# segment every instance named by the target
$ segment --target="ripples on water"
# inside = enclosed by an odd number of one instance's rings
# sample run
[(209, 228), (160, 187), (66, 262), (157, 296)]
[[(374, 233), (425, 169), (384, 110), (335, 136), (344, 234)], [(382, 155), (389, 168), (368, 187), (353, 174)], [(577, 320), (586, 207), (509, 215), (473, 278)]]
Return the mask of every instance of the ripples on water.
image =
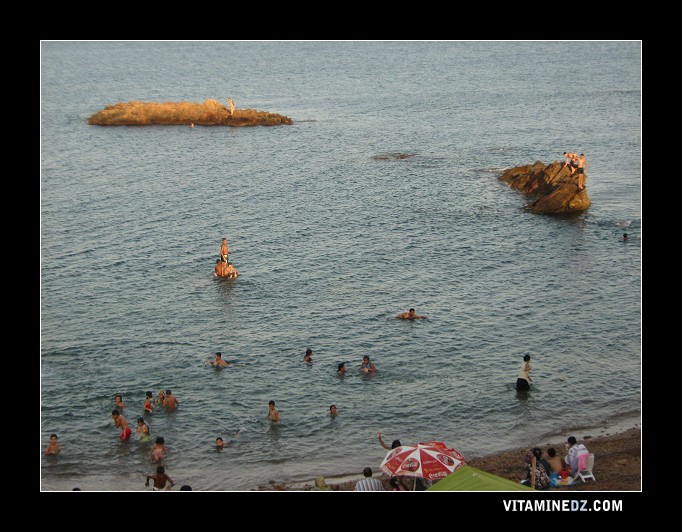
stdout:
[[(376, 430), (406, 442), (443, 439), (470, 457), (529, 442), (548, 431), (638, 411), (640, 399), (641, 250), (640, 245), (640, 46), (631, 43), (84, 43), (45, 43), (42, 56), (41, 297), (41, 449), (56, 431), (65, 452), (42, 460), (43, 489), (140, 489), (149, 470), (148, 443), (120, 443), (110, 415), (114, 394), (123, 393), (131, 427), (142, 410), (144, 391), (171, 388), (182, 404), (177, 412), (146, 415), (153, 436), (163, 435), (171, 450), (166, 468), (175, 481), (201, 489), (249, 489), (270, 479), (300, 479), (377, 467), (385, 453), (376, 442)], [(273, 128), (89, 127), (84, 120), (103, 105), (131, 99), (174, 100), (230, 97), (238, 104), (292, 116), (295, 126)], [(523, 212), (524, 198), (495, 180), (503, 168), (540, 160), (548, 162), (574, 146), (589, 155), (588, 189), (593, 205), (587, 212), (569, 217), (538, 217)], [(215, 280), (211, 274), (222, 236), (227, 236), (239, 279)], [(582, 59), (585, 81), (565, 85), (557, 56), (568, 52)], [(535, 380), (531, 393), (518, 396), (513, 386), (524, 353), (532, 354)], [(218, 371), (202, 364), (218, 349), (235, 366)], [(392, 318), (411, 305), (431, 319), (411, 323)], [(264, 419), (269, 399), (275, 399), (284, 421), (275, 427)], [(355, 372), (366, 353), (380, 370), (373, 378)], [(213, 448), (215, 437), (229, 438), (242, 428), (238, 442), (218, 454)], [(336, 363), (346, 361), (350, 372), (343, 380), (335, 376)], [(301, 362), (306, 346), (314, 350), (312, 366)], [(340, 409), (335, 420), (326, 415), (332, 402)], [(618, 241), (625, 229), (631, 241)]]

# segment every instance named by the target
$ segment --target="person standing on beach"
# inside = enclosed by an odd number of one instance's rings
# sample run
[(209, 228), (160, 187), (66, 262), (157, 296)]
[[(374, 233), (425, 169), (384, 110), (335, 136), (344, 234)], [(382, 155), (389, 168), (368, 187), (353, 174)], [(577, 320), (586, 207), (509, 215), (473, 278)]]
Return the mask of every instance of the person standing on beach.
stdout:
[(163, 406), (169, 409), (169, 410), (173, 410), (179, 405), (179, 401), (172, 394), (171, 390), (166, 390), (165, 395), (165, 400), (164, 398)]
[(279, 422), (281, 419), (278, 411), (275, 405), (275, 401), (274, 400), (270, 400), (268, 406), (268, 412), (266, 416), (266, 419), (268, 419), (273, 422)]
[(50, 434), (50, 441), (45, 451), (45, 455), (55, 455), (57, 454), (62, 450), (58, 442), (58, 436), (55, 434)]
[(228, 102), (230, 116), (232, 116), (236, 107), (232, 98), (228, 98), (227, 102)]
[(382, 483), (377, 479), (371, 477), (373, 473), (371, 467), (366, 467), (363, 471), (364, 478), (357, 482), (354, 491), (385, 491)]
[(391, 450), (401, 446), (401, 442), (397, 439), (393, 441), (390, 447), (383, 441), (382, 436), (382, 432), (377, 432), (377, 436), (380, 444), (384, 449)]
[(129, 439), (132, 433), (132, 431), (129, 426), (126, 419), (120, 413), (116, 408), (112, 412), (112, 418), (114, 421), (116, 427), (121, 428), (120, 440), (125, 441)]
[(578, 189), (581, 190), (585, 189), (584, 185), (585, 173), (587, 169), (588, 164), (587, 166), (586, 159), (582, 152), (577, 160), (578, 184)]
[[(152, 479), (154, 480), (152, 490), (155, 491), (165, 490), (163, 489), (169, 490), (175, 485), (174, 481), (166, 474), (163, 466), (158, 466), (156, 474), (146, 477), (145, 487), (149, 487), (149, 480)], [(165, 486), (168, 482), (168, 487)]]
[(523, 363), (517, 379), (516, 385), (516, 389), (520, 391), (530, 389), (530, 384), (532, 381), (531, 377), (529, 376), (529, 372), (532, 370), (530, 362), (531, 358), (530, 355), (525, 355), (523, 359)]

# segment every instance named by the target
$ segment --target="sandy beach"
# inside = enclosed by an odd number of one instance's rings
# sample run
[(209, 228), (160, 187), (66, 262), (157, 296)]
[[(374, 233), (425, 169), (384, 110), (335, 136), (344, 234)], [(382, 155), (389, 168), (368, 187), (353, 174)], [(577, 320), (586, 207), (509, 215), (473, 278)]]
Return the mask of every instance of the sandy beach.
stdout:
[[(629, 428), (605, 426), (581, 429), (575, 429), (571, 433), (595, 455), (594, 473), (597, 481), (578, 482), (566, 487), (551, 489), (558, 491), (638, 491), (642, 490), (641, 459), (641, 426), (638, 424)], [(466, 461), (470, 465), (515, 481), (520, 481), (524, 476), (524, 457), (529, 447), (521, 447), (481, 457), (473, 458)], [(361, 472), (356, 475), (341, 475), (337, 477), (328, 477), (323, 480), (331, 491), (354, 491), (355, 484), (362, 476)], [(308, 482), (296, 484), (272, 480), (266, 485), (258, 486), (257, 490), (302, 491), (319, 490), (315, 486), (315, 478)], [(567, 436), (560, 434), (544, 438), (533, 445), (541, 448), (544, 452), (550, 447), (555, 447), (561, 456), (565, 456), (564, 444)], [(384, 474), (378, 475), (378, 466), (374, 476), (380, 479), (387, 490), (389, 477)], [(411, 479), (407, 479), (407, 484), (411, 486)]]

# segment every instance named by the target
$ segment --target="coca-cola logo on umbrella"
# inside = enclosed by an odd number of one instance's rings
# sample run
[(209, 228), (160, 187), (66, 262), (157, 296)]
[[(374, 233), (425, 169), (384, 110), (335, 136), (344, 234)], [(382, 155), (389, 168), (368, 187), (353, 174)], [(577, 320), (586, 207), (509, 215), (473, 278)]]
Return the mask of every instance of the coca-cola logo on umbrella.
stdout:
[(420, 465), (419, 461), (413, 458), (409, 458), (401, 465), (401, 469), (407, 471), (417, 471)]

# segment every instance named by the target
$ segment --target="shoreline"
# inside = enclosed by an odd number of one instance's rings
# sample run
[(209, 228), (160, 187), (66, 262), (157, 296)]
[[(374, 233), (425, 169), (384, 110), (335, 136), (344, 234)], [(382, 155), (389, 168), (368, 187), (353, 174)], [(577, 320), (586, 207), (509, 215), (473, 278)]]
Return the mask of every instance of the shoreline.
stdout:
[[(525, 455), (528, 449), (537, 446), (545, 452), (548, 447), (555, 447), (561, 457), (565, 456), (564, 444), (569, 435), (574, 435), (579, 443), (583, 443), (595, 456), (594, 470), (597, 481), (578, 482), (572, 485), (548, 490), (557, 492), (576, 491), (641, 491), (641, 416), (634, 415), (597, 425), (587, 426), (580, 426), (543, 435), (527, 446), (517, 447), (467, 459), (467, 464), (514, 481), (520, 481), (524, 475)], [(323, 491), (315, 486), (316, 478), (303, 481), (280, 481), (272, 480), (255, 488), (250, 491)], [(342, 473), (322, 478), (331, 491), (353, 491), (357, 481), (363, 478), (362, 471), (356, 473)], [(377, 474), (379, 470), (377, 465), (374, 477), (379, 478), (387, 490), (389, 477), (385, 473)], [(405, 483), (412, 486), (412, 480), (407, 478)]]

